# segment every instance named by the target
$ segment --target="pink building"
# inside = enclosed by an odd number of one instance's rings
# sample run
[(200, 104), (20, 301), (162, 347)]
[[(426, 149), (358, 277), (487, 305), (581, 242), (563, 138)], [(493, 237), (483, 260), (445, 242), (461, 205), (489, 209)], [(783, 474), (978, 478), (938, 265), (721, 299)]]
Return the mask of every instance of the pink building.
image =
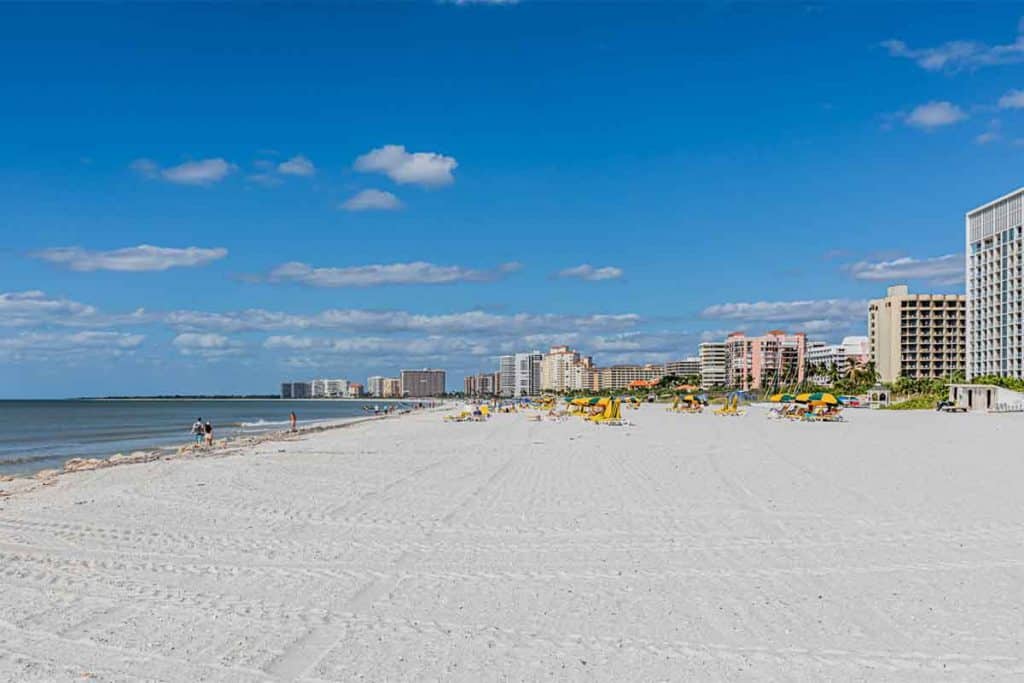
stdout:
[(804, 333), (788, 334), (780, 330), (773, 330), (760, 337), (749, 337), (741, 332), (734, 332), (726, 338), (727, 384), (743, 390), (775, 389), (781, 386), (796, 384), (803, 381), (806, 349), (806, 337)]

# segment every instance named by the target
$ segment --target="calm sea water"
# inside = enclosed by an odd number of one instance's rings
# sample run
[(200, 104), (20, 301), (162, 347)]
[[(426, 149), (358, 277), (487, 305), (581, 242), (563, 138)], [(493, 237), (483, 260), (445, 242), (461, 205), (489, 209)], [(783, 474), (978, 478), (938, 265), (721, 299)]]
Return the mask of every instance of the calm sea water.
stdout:
[(160, 446), (165, 447), (177, 446), (191, 441), (190, 428), (197, 416), (210, 421), (216, 438), (286, 429), (290, 410), (296, 412), (300, 426), (314, 422), (365, 416), (364, 406), (373, 407), (375, 401), (265, 400), (210, 399), (206, 400), (96, 400), (0, 401), (0, 474), (22, 474), (62, 465), (65, 460), (74, 457), (108, 457), (114, 454)]

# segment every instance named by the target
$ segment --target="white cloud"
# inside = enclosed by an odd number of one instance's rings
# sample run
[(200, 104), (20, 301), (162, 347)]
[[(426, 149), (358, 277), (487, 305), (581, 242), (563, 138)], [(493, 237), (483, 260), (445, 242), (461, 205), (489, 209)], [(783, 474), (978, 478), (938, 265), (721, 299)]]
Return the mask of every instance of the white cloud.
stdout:
[(19, 327), (61, 320), (88, 319), (97, 317), (98, 312), (95, 307), (66, 299), (52, 298), (37, 289), (28, 291), (0, 293), (0, 326)]
[(44, 249), (30, 254), (34, 258), (66, 266), (72, 270), (85, 272), (101, 270), (130, 272), (161, 271), (176, 267), (191, 267), (204, 265), (223, 258), (228, 254), (225, 248), (201, 248), (197, 247), (177, 248), (158, 247), (144, 244), (138, 246), (106, 251), (94, 251), (75, 246)]
[(160, 179), (177, 184), (200, 186), (208, 186), (221, 181), (236, 170), (237, 166), (221, 158), (210, 158), (201, 160), (186, 162), (179, 165), (165, 168), (160, 167), (157, 163), (149, 159), (138, 159), (131, 164), (132, 169), (148, 178)]
[(359, 192), (341, 204), (340, 208), (350, 211), (385, 210), (396, 210), (402, 208), (403, 204), (395, 195), (389, 192), (375, 189), (367, 189)]
[(306, 337), (290, 335), (268, 337), (263, 344), (265, 349), (377, 357), (384, 356), (433, 356), (453, 354), (482, 356), (490, 353), (492, 348), (479, 342), (460, 337), (433, 336), (410, 338), (392, 338), (371, 336), (338, 338)]
[(557, 277), (562, 278), (574, 278), (589, 281), (599, 281), (617, 279), (621, 278), (623, 274), (623, 270), (617, 267), (612, 266), (600, 267), (595, 267), (589, 264), (583, 264), (581, 265), (564, 269), (557, 273)]
[(182, 355), (199, 356), (210, 359), (239, 354), (244, 350), (242, 343), (220, 334), (210, 333), (182, 333), (175, 337), (172, 343)]
[(923, 280), (942, 285), (955, 284), (963, 281), (965, 272), (964, 255), (959, 253), (921, 259), (906, 257), (876, 262), (862, 261), (850, 265), (845, 268), (855, 279), (872, 281)]
[(71, 334), (43, 332), (26, 332), (10, 337), (0, 338), (0, 359), (19, 361), (35, 361), (46, 360), (57, 361), (72, 360), (84, 356), (94, 357), (99, 356), (117, 357), (133, 351), (143, 343), (145, 336), (140, 334), (132, 334), (107, 331), (83, 331)]
[(867, 318), (868, 301), (863, 300), (835, 299), (807, 300), (772, 302), (745, 302), (718, 304), (707, 307), (701, 313), (702, 318), (775, 322), (789, 322), (822, 319), (838, 319)]
[(1011, 90), (1001, 96), (998, 102), (998, 107), (1001, 109), (1024, 109), (1024, 91), (1020, 90)]
[(915, 107), (904, 119), (906, 125), (926, 130), (931, 130), (956, 123), (967, 118), (967, 114), (957, 106), (947, 101), (932, 101)]
[(953, 72), (976, 69), (980, 67), (1024, 62), (1024, 38), (1018, 26), (1018, 34), (1012, 43), (992, 45), (968, 40), (954, 40), (929, 48), (911, 48), (902, 40), (887, 40), (880, 44), (894, 57), (910, 59), (922, 68), (931, 71), (944, 71)]
[(975, 137), (975, 142), (980, 145), (984, 145), (999, 140), (1001, 137), (1001, 122), (997, 119), (993, 119), (988, 126), (987, 130)]
[(464, 281), (483, 282), (497, 279), (520, 269), (520, 263), (506, 263), (493, 270), (472, 269), (459, 266), (446, 266), (423, 262), (383, 264), (334, 268), (318, 268), (299, 262), (290, 262), (274, 268), (267, 278), (272, 282), (295, 282), (318, 287), (365, 287), (381, 285), (442, 284)]
[(409, 332), (427, 334), (481, 334), (491, 336), (519, 335), (549, 333), (565, 334), (581, 330), (594, 331), (630, 330), (642, 322), (641, 317), (634, 313), (585, 315), (534, 314), (521, 313), (508, 315), (500, 315), (478, 311), (431, 315), (399, 311), (373, 311), (353, 309), (329, 309), (313, 315), (302, 315), (253, 309), (239, 312), (216, 313), (197, 311), (175, 311), (164, 316), (163, 321), (175, 329), (186, 331), (210, 330), (224, 332), (324, 329), (339, 329), (380, 333)]
[(403, 145), (387, 145), (375, 149), (357, 158), (354, 163), (354, 169), (361, 172), (376, 172), (383, 173), (399, 184), (416, 184), (429, 187), (436, 187), (450, 184), (454, 182), (453, 172), (458, 165), (457, 161), (452, 157), (430, 152), (409, 153)]
[(316, 169), (313, 163), (306, 157), (302, 155), (297, 155), (279, 164), (277, 167), (278, 172), (285, 175), (306, 176), (311, 176), (315, 174)]

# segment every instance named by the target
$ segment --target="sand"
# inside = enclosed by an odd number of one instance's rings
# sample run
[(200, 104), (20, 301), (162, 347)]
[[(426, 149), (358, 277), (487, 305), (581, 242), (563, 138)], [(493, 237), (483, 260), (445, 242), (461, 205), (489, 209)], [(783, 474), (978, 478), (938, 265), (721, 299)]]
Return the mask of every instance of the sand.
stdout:
[(625, 428), (529, 421), (525, 414), (496, 416), (488, 423), (444, 424), (436, 414), (418, 414), (262, 444), (229, 456), (148, 462), (62, 476), (39, 489), (0, 500), (0, 680), (608, 680), (937, 680), (1022, 679), (1024, 669), (1024, 416), (850, 411), (847, 424), (800, 424), (770, 421), (757, 408), (742, 418), (667, 414), (659, 405), (625, 413), (634, 424)]

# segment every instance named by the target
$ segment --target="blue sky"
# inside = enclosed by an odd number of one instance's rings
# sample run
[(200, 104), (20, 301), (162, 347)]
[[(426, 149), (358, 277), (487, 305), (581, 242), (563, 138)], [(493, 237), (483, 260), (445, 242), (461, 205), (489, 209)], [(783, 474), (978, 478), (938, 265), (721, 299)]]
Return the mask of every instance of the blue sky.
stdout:
[(960, 291), (964, 211), (1022, 185), (1019, 169), (1024, 143), (1024, 52), (1019, 9), (1011, 5), (771, 5), (521, 2), (325, 4), (300, 7), (151, 5), (0, 6), (0, 397), (53, 397), (117, 393), (272, 392), (281, 379), (397, 373), (400, 367), (445, 366), (453, 388), (465, 373), (494, 369), (496, 354), (567, 341), (602, 364), (691, 356), (699, 342), (734, 329), (807, 331), (811, 338), (832, 339), (865, 331), (865, 301), (901, 281), (918, 290)]

